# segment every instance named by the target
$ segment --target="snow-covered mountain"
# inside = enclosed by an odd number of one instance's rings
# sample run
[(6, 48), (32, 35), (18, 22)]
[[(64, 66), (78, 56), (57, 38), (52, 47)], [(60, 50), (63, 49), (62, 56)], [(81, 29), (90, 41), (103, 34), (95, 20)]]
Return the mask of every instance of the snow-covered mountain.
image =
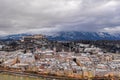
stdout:
[(13, 40), (19, 40), (24, 36), (28, 36), (32, 34), (22, 33), (24, 34), (17, 34), (4, 36), (0, 36), (0, 40), (6, 41)]
[[(75, 31), (73, 32), (57, 32), (51, 35), (52, 34), (49, 35), (48, 33), (46, 36), (47, 39), (50, 40), (62, 41), (66, 41), (81, 40), (120, 40), (120, 33), (114, 33), (100, 32), (79, 32)], [(1, 40), (18, 40), (22, 38), (24, 36), (33, 35), (31, 34), (27, 34), (29, 33), (25, 34), (17, 34), (5, 36), (1, 36), (0, 39)]]
[(75, 31), (73, 32), (59, 32), (53, 35), (49, 36), (48, 37), (47, 35), (48, 39), (53, 40), (65, 41), (78, 40), (120, 40), (120, 33), (113, 33), (99, 32), (79, 32)]

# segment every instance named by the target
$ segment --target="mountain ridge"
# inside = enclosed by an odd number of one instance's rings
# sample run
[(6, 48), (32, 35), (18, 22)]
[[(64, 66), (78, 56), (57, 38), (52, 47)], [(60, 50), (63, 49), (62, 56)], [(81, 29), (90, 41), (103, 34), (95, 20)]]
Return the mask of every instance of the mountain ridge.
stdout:
[(52, 40), (56, 40), (65, 41), (63, 40), (68, 41), (74, 40), (72, 41), (77, 40), (120, 40), (120, 34), (118, 33), (113, 33), (115, 34), (104, 32), (82, 32), (74, 31), (72, 32), (60, 32), (56, 34), (58, 35), (53, 36), (55, 35), (51, 36), (49, 36), (47, 37)]
[[(48, 40), (59, 41), (69, 41), (84, 40), (120, 40), (120, 33), (114, 33), (100, 32), (83, 32), (75, 31), (69, 32), (71, 31), (64, 32), (66, 31), (60, 31), (62, 32), (57, 32), (50, 35), (48, 34), (45, 35)], [(0, 40), (18, 40), (25, 36), (33, 35), (35, 34), (23, 33), (21, 34), (17, 34), (4, 36), (0, 37)]]

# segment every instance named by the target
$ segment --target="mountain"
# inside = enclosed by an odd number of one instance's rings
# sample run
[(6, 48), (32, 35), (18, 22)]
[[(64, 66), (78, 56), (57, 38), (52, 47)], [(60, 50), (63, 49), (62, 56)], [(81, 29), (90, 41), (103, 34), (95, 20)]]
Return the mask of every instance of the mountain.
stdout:
[[(61, 31), (63, 32), (57, 32), (49, 35), (48, 33), (46, 36), (46, 37), (48, 40), (61, 41), (70, 41), (85, 40), (120, 40), (120, 33), (114, 33), (100, 32), (79, 32), (75, 31), (71, 32), (67, 32)], [(23, 36), (27, 36), (32, 35), (34, 34), (25, 33), (23, 34), (17, 34), (5, 36), (2, 36), (1, 35), (0, 40), (8, 41), (6, 40), (18, 40), (22, 38)]]
[(73, 32), (59, 32), (49, 36), (48, 34), (47, 38), (50, 40), (54, 40), (65, 41), (73, 41), (76, 40), (74, 41), (79, 40), (120, 40), (120, 33), (114, 33), (100, 32), (79, 32), (75, 31)]
[(22, 34), (16, 34), (4, 36), (0, 36), (0, 40), (5, 41), (18, 40), (20, 40), (22, 37), (32, 35), (30, 34), (24, 33)]

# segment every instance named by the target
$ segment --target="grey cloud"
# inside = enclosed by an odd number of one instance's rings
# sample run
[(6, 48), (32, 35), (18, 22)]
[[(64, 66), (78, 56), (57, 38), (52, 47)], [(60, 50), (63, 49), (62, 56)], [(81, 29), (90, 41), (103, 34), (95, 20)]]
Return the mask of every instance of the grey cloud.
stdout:
[[(108, 31), (106, 32), (115, 31), (113, 28), (118, 29), (118, 28), (120, 25), (120, 1), (118, 0), (76, 0), (34, 0), (0, 0), (0, 34), (11, 34), (15, 33), (34, 32), (46, 32), (61, 31), (65, 30), (64, 31), (70, 30), (69, 31), (75, 30), (80, 31)], [(104, 29), (108, 28), (107, 29), (107, 30)]]

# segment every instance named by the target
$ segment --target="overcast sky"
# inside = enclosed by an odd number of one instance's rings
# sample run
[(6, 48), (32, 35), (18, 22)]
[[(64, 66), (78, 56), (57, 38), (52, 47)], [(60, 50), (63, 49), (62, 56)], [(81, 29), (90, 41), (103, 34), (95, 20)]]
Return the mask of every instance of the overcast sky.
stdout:
[(0, 34), (12, 34), (30, 32), (46, 32), (65, 31), (91, 31), (96, 32), (94, 31), (101, 32), (99, 31), (106, 32), (120, 32), (120, 0), (0, 0)]

